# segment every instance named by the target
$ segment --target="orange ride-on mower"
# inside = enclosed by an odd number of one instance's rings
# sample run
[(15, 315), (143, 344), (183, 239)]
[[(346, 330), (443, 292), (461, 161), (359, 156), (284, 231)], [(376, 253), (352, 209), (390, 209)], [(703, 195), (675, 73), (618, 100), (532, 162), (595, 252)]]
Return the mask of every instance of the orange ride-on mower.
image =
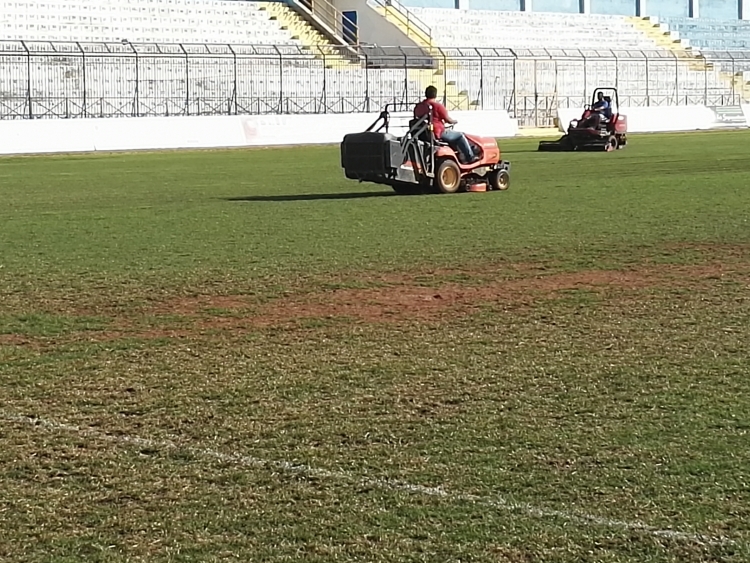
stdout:
[[(624, 148), (627, 143), (627, 117), (620, 113), (618, 90), (614, 88), (599, 88), (594, 91), (591, 104), (586, 106), (582, 117), (571, 121), (566, 135), (556, 141), (543, 141), (539, 143), (538, 151), (612, 151)], [(593, 108), (601, 91), (603, 99), (610, 103), (611, 115), (608, 119), (602, 115), (598, 123)]]
[(391, 110), (397, 104), (388, 104), (374, 123), (363, 132), (346, 134), (341, 144), (341, 165), (347, 178), (365, 182), (388, 185), (398, 194), (451, 193), (463, 191), (507, 190), (510, 185), (510, 163), (501, 159), (500, 151), (495, 138), (465, 135), (480, 159), (470, 164), (463, 163), (455, 150), (446, 143), (435, 139), (432, 130), (432, 113), (417, 119), (410, 119), (407, 132), (400, 138), (389, 132)]

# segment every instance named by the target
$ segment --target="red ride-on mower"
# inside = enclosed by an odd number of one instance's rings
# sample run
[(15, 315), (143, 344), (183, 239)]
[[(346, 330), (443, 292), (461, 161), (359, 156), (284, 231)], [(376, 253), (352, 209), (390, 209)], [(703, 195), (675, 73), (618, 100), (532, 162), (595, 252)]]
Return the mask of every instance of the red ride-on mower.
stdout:
[[(591, 104), (586, 106), (582, 118), (572, 120), (569, 125), (567, 134), (556, 141), (543, 141), (539, 143), (538, 151), (575, 151), (579, 150), (612, 151), (624, 148), (627, 143), (627, 117), (619, 112), (619, 96), (616, 88), (599, 88), (594, 91)], [(607, 119), (603, 115), (596, 126), (593, 107), (600, 92), (604, 94), (603, 99), (610, 103), (611, 117)]]
[(466, 135), (476, 154), (480, 156), (479, 160), (470, 164), (463, 163), (459, 158), (457, 152), (446, 143), (435, 139), (432, 130), (432, 113), (417, 119), (411, 119), (405, 134), (401, 138), (389, 133), (391, 110), (397, 104), (388, 104), (374, 123), (365, 132), (346, 134), (341, 144), (341, 164), (347, 178), (356, 180), (388, 185), (398, 194), (447, 193), (471, 191), (506, 190), (510, 185), (510, 163), (501, 159), (500, 150), (495, 139), (470, 135)]

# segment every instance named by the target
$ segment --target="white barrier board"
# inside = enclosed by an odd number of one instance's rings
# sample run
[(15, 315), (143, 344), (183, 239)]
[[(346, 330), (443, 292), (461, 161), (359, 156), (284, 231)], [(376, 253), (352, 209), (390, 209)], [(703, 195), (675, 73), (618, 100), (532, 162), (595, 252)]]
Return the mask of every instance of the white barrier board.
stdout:
[[(378, 118), (379, 113), (355, 113), (349, 114), (171, 117), (65, 119), (52, 119), (0, 121), (0, 154), (54, 153), (92, 151), (241, 147), (339, 143), (347, 133), (363, 131)], [(507, 111), (465, 111), (451, 113), (459, 122), (457, 129), (465, 132), (496, 137), (514, 137), (518, 131), (517, 122), (510, 118)], [(408, 122), (408, 114), (392, 116), (391, 129), (396, 135), (403, 132), (401, 125)]]
[[(734, 110), (735, 114), (732, 120), (722, 121), (717, 115), (717, 110), (704, 106), (693, 105), (689, 106), (630, 107), (620, 107), (620, 113), (627, 116), (629, 133), (644, 133), (690, 131), (720, 129), (730, 127), (746, 127), (750, 119), (750, 106), (730, 106), (726, 108), (719, 108), (728, 112)], [(584, 109), (561, 109), (557, 110), (559, 119), (558, 125), (561, 131), (565, 132), (571, 120), (580, 118)], [(737, 116), (742, 117), (743, 111), (746, 118), (737, 120)]]
[[(165, 117), (68, 119), (0, 120), (0, 154), (64, 153), (71, 152), (197, 148), (249, 147), (339, 143), (347, 133), (363, 131), (378, 118), (379, 113), (354, 113), (346, 114)], [(628, 118), (628, 132), (635, 133), (704, 130), (738, 127), (747, 127), (750, 122), (750, 105), (716, 108), (697, 106), (625, 107), (620, 109)], [(517, 121), (511, 118), (507, 111), (455, 111), (450, 114), (458, 120), (457, 131), (499, 138), (515, 137), (519, 131)], [(564, 131), (571, 120), (580, 117), (582, 109), (558, 109), (559, 127)], [(410, 113), (392, 114), (391, 132), (402, 135)]]

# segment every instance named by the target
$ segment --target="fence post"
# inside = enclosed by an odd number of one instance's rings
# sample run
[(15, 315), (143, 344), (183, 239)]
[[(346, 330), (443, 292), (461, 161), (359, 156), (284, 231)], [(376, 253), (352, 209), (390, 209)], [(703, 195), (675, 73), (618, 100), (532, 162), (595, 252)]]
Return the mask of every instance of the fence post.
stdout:
[(404, 57), (404, 66), (403, 70), (404, 76), (404, 92), (403, 103), (408, 103), (408, 56), (404, 50), (400, 46), (399, 49), (402, 53)]
[(448, 84), (447, 73), (447, 57), (442, 49), (439, 46), (438, 49), (442, 58), (443, 86), (443, 105), (448, 108), (447, 89)]
[(87, 106), (87, 92), (86, 94), (87, 86), (86, 59), (85, 51), (81, 48), (80, 42), (76, 42), (76, 44), (81, 53), (82, 59), (82, 81), (83, 85), (82, 98), (82, 105), (83, 117), (88, 117)]
[(237, 58), (236, 53), (230, 44), (227, 45), (233, 57), (233, 87), (232, 98), (229, 109), (230, 115), (232, 114), (232, 104), (233, 106), (234, 115), (238, 114), (237, 98), (238, 96), (237, 69)]
[(584, 104), (588, 97), (588, 68), (586, 56), (583, 52), (579, 51), (583, 60), (584, 87), (584, 92), (583, 96)]
[(510, 50), (513, 55), (513, 64), (512, 68), (513, 74), (513, 89), (512, 93), (513, 107), (513, 114), (515, 119), (518, 119), (518, 104), (517, 81), (517, 65), (518, 57), (514, 50)]
[(321, 100), (323, 107), (323, 114), (328, 113), (327, 98), (327, 65), (326, 54), (324, 50), (318, 45), (318, 49), (322, 56), (323, 62), (323, 83), (322, 87)]
[(134, 101), (133, 99), (134, 107), (132, 113), (134, 117), (138, 117), (140, 114), (139, 91), (140, 75), (139, 77), (140, 68), (139, 59), (139, 55), (137, 50), (131, 42), (127, 40), (123, 40), (130, 47), (133, 52), (135, 56), (135, 82)]
[(534, 110), (534, 127), (538, 127), (538, 116), (539, 110), (538, 106), (539, 102), (538, 81), (538, 60), (536, 57), (534, 60)]
[[(181, 42), (179, 45), (184, 54), (185, 58), (185, 81), (186, 87), (185, 110), (185, 114), (189, 116), (190, 115), (190, 111), (189, 107), (190, 103), (190, 86), (189, 63), (189, 58), (188, 53)], [(200, 114), (200, 110), (198, 113)]]
[(705, 57), (704, 60), (704, 100), (703, 105), (706, 106), (708, 105), (708, 65), (705, 60)]
[(738, 101), (737, 98), (738, 97), (737, 90), (737, 69), (734, 62), (735, 61), (734, 57), (731, 52), (727, 51), (727, 52), (732, 60), (732, 106), (736, 103), (740, 105), (742, 104), (742, 97), (740, 96)]
[(646, 107), (650, 107), (651, 103), (650, 96), (650, 87), (649, 64), (649, 60), (648, 56), (644, 54), (645, 58), (645, 81), (646, 103)]
[(672, 53), (675, 61), (675, 105), (679, 105), (679, 62), (676, 53)]
[(365, 65), (365, 108), (366, 112), (370, 113), (370, 101), (369, 78), (369, 61), (366, 52), (362, 51), (364, 57)]
[(31, 54), (25, 42), (21, 40), (21, 43), (26, 53), (27, 59), (27, 94), (26, 99), (28, 115), (28, 119), (33, 119), (32, 99), (31, 88)]
[(279, 105), (277, 113), (282, 114), (283, 112), (283, 97), (284, 93), (283, 70), (283, 57), (281, 52), (275, 44), (274, 47), (278, 55), (279, 59)]
[(617, 56), (617, 52), (611, 51), (614, 56), (615, 60), (615, 88), (619, 90), (619, 70), (620, 62)]
[(484, 88), (484, 60), (481, 52), (478, 48), (474, 50), (478, 54), (479, 58), (480, 77), (478, 99), (479, 105), (479, 109), (484, 109), (484, 100), (483, 96)]

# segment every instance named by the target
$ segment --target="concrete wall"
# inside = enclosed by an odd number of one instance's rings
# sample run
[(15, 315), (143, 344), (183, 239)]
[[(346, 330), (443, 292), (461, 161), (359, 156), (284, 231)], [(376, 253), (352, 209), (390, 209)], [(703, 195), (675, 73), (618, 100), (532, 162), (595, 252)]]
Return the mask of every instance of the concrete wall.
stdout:
[(521, 4), (520, 0), (469, 0), (469, 5), (470, 9), (485, 10), (517, 11), (521, 9)]
[(700, 18), (723, 19), (737, 19), (739, 15), (739, 8), (736, 0), (713, 0), (709, 1), (703, 0), (700, 4)]
[(594, 14), (621, 15), (636, 16), (636, 3), (632, 0), (590, 0), (590, 12)]
[(441, 8), (455, 8), (455, 0), (401, 0), (401, 4), (408, 7), (418, 7)]
[[(149, 150), (193, 148), (255, 147), (340, 143), (346, 133), (363, 131), (377, 119), (378, 113), (355, 113), (351, 114), (266, 115), (117, 118), (13, 120), (0, 120), (0, 154), (68, 153), (73, 152)], [(492, 111), (455, 111), (450, 114), (460, 122), (460, 130), (486, 136), (500, 137), (514, 137), (518, 131), (517, 121), (511, 118), (506, 110)], [(393, 114), (391, 132), (400, 135), (412, 114)]]
[[(195, 148), (256, 147), (320, 144), (338, 144), (347, 133), (363, 131), (377, 119), (378, 113), (355, 113), (351, 114), (266, 115), (68, 119), (0, 120), (0, 154), (72, 153), (77, 152), (148, 150)], [(726, 107), (717, 109), (703, 106), (621, 107), (620, 112), (628, 116), (629, 133), (737, 128), (747, 128), (750, 121), (750, 105)], [(459, 123), (459, 131), (505, 139), (519, 134), (517, 121), (509, 116), (508, 111), (455, 111), (450, 113)], [(392, 114), (391, 133), (402, 135), (412, 113)], [(582, 109), (562, 109), (558, 113), (561, 128), (580, 116)]]
[(373, 44), (389, 46), (395, 45), (404, 46), (413, 46), (417, 44), (367, 4), (367, 0), (333, 0), (333, 4), (340, 12), (349, 11), (357, 11), (359, 42)]
[[(746, 0), (585, 0), (531, 0), (532, 11), (547, 12), (576, 13), (583, 11), (583, 5), (590, 4), (590, 13), (633, 16), (637, 14), (636, 6), (641, 2), (645, 8), (640, 15), (644, 16), (649, 15), (667, 17), (687, 17), (691, 15), (689, 6), (693, 5), (698, 17), (724, 20), (739, 19), (741, 11), (740, 7), (744, 2), (745, 9), (743, 15), (745, 19), (750, 19), (750, 2)], [(524, 2), (520, 0), (462, 0), (462, 4), (467, 4), (472, 9), (519, 10)], [(404, 6), (425, 7), (456, 8), (456, 0), (400, 0)]]
[(572, 13), (580, 13), (580, 4), (579, 0), (533, 0), (532, 5), (533, 12), (549, 12)]
[[(750, 121), (750, 105), (723, 107), (718, 112), (715, 108), (703, 106), (632, 107), (619, 107), (619, 113), (627, 116), (629, 133), (642, 133), (711, 130), (716, 130), (738, 128), (747, 128)], [(584, 110), (567, 108), (558, 110), (559, 131), (564, 132), (571, 120), (579, 118)]]
[(641, 15), (648, 15), (664, 17), (689, 17), (689, 5), (687, 1), (663, 0), (647, 0), (645, 13)]

